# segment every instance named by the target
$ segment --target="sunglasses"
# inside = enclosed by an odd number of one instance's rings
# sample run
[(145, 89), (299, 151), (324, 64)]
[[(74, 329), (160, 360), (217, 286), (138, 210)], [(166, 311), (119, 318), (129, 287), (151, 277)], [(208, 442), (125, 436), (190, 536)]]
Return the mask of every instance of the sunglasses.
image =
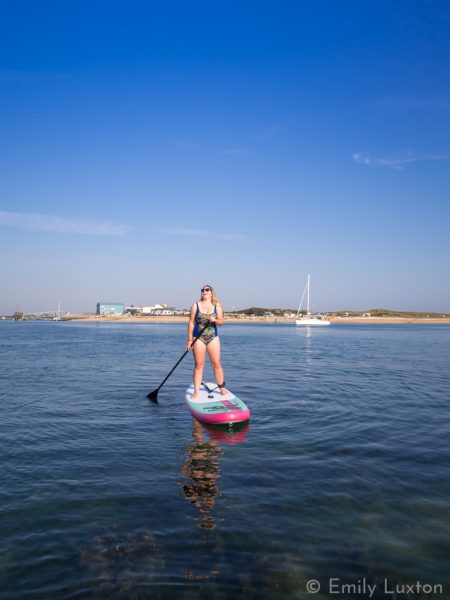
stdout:
[(204, 292), (212, 291), (211, 290), (210, 288), (209, 288), (205, 288), (201, 289), (202, 294)]

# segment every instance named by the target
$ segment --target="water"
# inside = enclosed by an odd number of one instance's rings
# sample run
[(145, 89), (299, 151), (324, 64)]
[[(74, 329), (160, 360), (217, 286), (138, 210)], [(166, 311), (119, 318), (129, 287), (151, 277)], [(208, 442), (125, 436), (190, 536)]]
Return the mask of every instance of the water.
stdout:
[[(311, 330), (283, 325), (226, 325), (222, 332), (222, 359), (228, 386), (247, 402), (253, 414), (249, 426), (234, 431), (208, 430), (193, 421), (182, 399), (192, 371), (192, 356), (187, 357), (159, 393), (159, 406), (148, 402), (145, 395), (159, 384), (184, 350), (185, 325), (0, 322), (0, 455), (0, 596), (6, 599), (77, 598), (200, 599), (449, 598), (450, 504), (449, 462), (450, 326), (337, 326)], [(313, 578), (322, 588), (313, 595), (307, 588)], [(425, 586), (441, 586), (433, 596)], [(406, 588), (419, 581), (422, 588)], [(367, 585), (376, 587), (370, 597)]]

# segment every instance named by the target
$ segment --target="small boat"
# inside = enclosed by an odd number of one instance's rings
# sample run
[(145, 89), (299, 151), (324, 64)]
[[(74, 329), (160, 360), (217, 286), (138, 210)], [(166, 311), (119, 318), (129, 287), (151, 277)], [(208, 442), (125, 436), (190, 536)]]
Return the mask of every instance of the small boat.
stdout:
[(61, 321), (61, 302), (59, 299), (57, 315), (53, 317), (53, 321)]
[[(296, 325), (301, 326), (324, 326), (332, 324), (330, 321), (317, 317), (311, 316), (310, 307), (310, 276), (308, 273), (307, 283), (301, 299), (300, 303), (296, 317)], [(299, 318), (301, 308), (305, 294), (307, 292), (307, 307), (306, 316)]]

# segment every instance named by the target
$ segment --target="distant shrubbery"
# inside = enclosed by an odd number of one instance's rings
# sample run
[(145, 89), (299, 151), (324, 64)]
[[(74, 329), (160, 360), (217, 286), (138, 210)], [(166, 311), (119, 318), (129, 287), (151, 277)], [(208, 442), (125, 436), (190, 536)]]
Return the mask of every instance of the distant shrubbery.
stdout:
[(265, 316), (272, 315), (277, 317), (284, 316), (285, 313), (295, 313), (298, 311), (291, 309), (270, 308), (254, 307), (249, 308), (237, 311), (231, 311), (226, 313), (229, 315), (235, 315), (237, 314), (249, 316)]
[[(357, 317), (363, 316), (380, 317), (415, 318), (440, 318), (444, 317), (449, 318), (450, 314), (446, 313), (422, 312), (398, 311), (388, 309), (378, 308), (365, 311), (336, 311), (324, 313), (328, 315), (340, 316)], [(282, 317), (287, 313), (298, 313), (293, 309), (251, 307), (243, 310), (226, 312), (229, 316), (238, 315), (253, 316), (262, 317), (267, 316)], [(307, 314), (304, 310), (299, 314)]]
[(449, 317), (450, 315), (443, 313), (421, 312), (399, 311), (393, 311), (393, 310), (378, 308), (380, 309), (372, 309), (368, 311), (372, 316), (377, 317), (400, 317), (423, 318), (434, 318)]

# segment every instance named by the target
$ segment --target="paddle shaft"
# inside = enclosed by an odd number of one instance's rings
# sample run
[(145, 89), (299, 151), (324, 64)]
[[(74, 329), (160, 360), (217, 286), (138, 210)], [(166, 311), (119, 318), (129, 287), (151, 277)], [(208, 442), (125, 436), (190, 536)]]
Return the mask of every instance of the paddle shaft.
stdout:
[(155, 391), (157, 393), (174, 371), (188, 353), (192, 347), (201, 336), (205, 329), (210, 326), (210, 325), (209, 321), (200, 331), (198, 335), (193, 341), (190, 349), (185, 351), (183, 354), (168, 374), (159, 386)]

